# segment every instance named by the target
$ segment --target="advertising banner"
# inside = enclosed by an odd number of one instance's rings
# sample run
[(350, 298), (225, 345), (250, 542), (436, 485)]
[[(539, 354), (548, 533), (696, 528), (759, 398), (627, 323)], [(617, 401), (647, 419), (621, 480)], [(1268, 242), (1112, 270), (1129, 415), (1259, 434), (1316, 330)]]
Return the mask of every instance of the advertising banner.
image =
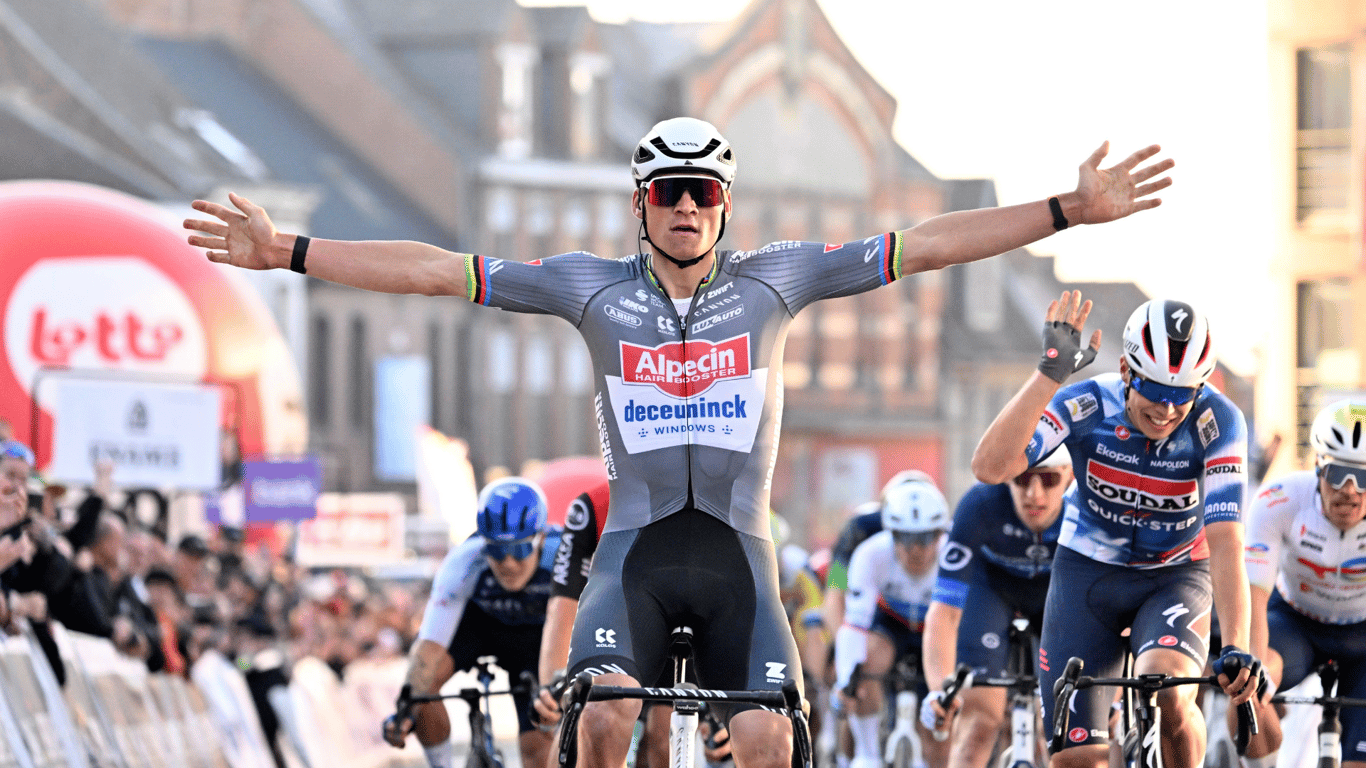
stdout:
[(326, 566), (359, 566), (385, 563), (403, 559), (405, 505), (401, 495), (386, 493), (324, 493), (319, 496), (316, 518), (300, 522), (297, 555), (298, 564), (305, 567)]
[(297, 460), (276, 460), (246, 461), (243, 465), (243, 478), (245, 519), (247, 523), (311, 519), (317, 515), (317, 503), (322, 483), (321, 461), (315, 456)]
[(55, 392), (54, 425), (54, 459), (48, 470), (51, 478), (75, 484), (93, 483), (95, 462), (108, 459), (114, 465), (114, 478), (120, 486), (167, 487), (204, 490), (217, 487), (220, 481), (219, 434), (220, 391), (216, 386), (171, 384), (113, 380), (57, 378), (44, 385)]

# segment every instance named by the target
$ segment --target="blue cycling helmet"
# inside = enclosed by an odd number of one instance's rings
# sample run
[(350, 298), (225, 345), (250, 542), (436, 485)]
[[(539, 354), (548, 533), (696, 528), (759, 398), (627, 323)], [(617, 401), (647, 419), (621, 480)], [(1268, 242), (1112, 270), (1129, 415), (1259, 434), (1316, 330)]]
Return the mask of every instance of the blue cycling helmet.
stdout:
[(546, 521), (548, 505), (545, 496), (538, 486), (525, 478), (507, 477), (488, 484), (481, 492), (478, 500), (477, 531), (486, 540), (485, 553), (497, 560), (511, 553), (518, 560), (530, 555), (535, 546), (534, 537), (540, 532)]

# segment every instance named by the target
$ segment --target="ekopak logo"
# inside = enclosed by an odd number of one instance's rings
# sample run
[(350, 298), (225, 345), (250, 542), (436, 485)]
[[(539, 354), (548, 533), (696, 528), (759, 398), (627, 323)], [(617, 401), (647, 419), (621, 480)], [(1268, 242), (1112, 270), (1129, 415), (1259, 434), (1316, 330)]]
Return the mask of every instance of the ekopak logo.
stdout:
[(703, 393), (717, 381), (723, 379), (748, 377), (750, 373), (749, 334), (744, 334), (716, 343), (705, 340), (694, 340), (664, 343), (651, 348), (621, 341), (621, 365), (623, 382), (630, 384), (651, 384), (666, 394), (676, 397), (689, 397)]
[(125, 257), (49, 259), (39, 261), (19, 278), (4, 309), (4, 351), (21, 385), (28, 388), (39, 368), (60, 367), (132, 370), (202, 376), (208, 368), (205, 330), (187, 295), (169, 277), (141, 258)]

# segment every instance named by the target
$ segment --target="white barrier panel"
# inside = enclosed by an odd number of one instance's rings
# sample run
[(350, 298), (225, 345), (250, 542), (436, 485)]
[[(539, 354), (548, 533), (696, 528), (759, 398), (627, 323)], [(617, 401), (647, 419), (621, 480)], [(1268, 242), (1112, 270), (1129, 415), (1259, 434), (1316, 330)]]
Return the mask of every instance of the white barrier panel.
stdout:
[[(361, 761), (357, 764), (363, 768), (375, 768), (379, 766), (403, 766), (414, 768), (425, 766), (426, 762), (416, 738), (410, 737), (404, 749), (395, 749), (382, 740), (381, 725), (384, 719), (394, 713), (394, 703), (406, 677), (407, 661), (404, 657), (387, 660), (357, 660), (347, 665), (341, 685), (340, 707), (343, 720), (339, 725), (349, 732)], [(458, 737), (457, 730), (461, 722), (452, 717), (453, 739)], [(319, 662), (323, 672), (331, 676), (332, 672)]]
[[(5, 678), (4, 694), (36, 768), (62, 768), (65, 758), (53, 719), (48, 711), (46, 699), (34, 668), (30, 644), (24, 637), (3, 636), (0, 646), (0, 662)], [(46, 658), (40, 658), (39, 663), (47, 664)]]
[[(33, 673), (42, 691), (44, 705), (53, 723), (66, 766), (70, 768), (91, 768), (87, 751), (82, 743), (65, 701), (60, 685), (49, 661), (30, 624), (26, 621), (21, 623), (22, 640), (27, 644)], [(20, 639), (14, 638), (15, 643)]]
[(268, 747), (248, 688), (243, 677), (236, 667), (217, 651), (208, 651), (199, 658), (191, 669), (191, 679), (203, 695), (213, 722), (219, 734), (224, 756), (230, 768), (275, 768), (275, 763)]

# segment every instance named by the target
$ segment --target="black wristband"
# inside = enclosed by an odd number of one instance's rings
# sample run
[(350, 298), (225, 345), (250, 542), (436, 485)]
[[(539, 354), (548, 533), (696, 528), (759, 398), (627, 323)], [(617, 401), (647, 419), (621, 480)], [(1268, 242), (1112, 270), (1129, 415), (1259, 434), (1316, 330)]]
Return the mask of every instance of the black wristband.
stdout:
[(301, 274), (306, 274), (305, 261), (310, 241), (308, 236), (298, 235), (292, 249), (292, 255), (290, 267), (291, 271)]
[(1063, 213), (1061, 205), (1058, 197), (1055, 196), (1048, 199), (1048, 203), (1053, 219), (1053, 225), (1056, 231), (1060, 231), (1069, 227), (1069, 222)]

